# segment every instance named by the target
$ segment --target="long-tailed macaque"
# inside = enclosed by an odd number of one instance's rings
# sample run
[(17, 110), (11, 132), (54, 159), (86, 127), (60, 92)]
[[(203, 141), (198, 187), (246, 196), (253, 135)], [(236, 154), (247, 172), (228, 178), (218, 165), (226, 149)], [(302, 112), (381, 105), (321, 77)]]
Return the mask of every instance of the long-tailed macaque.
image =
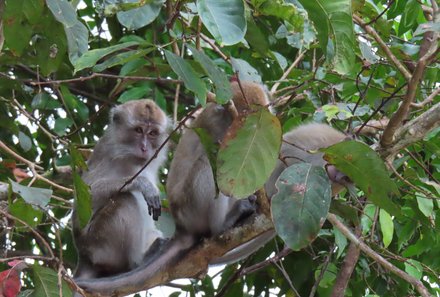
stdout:
[(75, 210), (73, 216), (74, 237), (79, 257), (79, 261), (75, 275), (75, 279), (87, 279), (103, 277), (128, 271), (136, 267), (142, 262), (147, 251), (154, 241), (162, 236), (155, 226), (153, 220), (157, 220), (161, 210), (158, 186), (158, 169), (166, 158), (166, 149), (162, 149), (154, 160), (130, 183), (123, 187), (124, 183), (135, 175), (153, 156), (164, 141), (167, 135), (168, 120), (163, 111), (151, 100), (145, 99), (125, 103), (112, 109), (108, 128), (96, 145), (93, 153), (88, 161), (88, 170), (82, 174), (82, 179), (91, 187), (92, 207), (92, 215), (90, 220), (84, 228), (80, 228), (78, 219)]
[[(160, 273), (192, 246), (203, 236), (214, 236), (233, 226), (241, 218), (254, 212), (254, 205), (252, 199), (237, 200), (221, 193), (217, 193), (213, 173), (207, 155), (198, 135), (193, 128), (204, 128), (215, 142), (221, 142), (227, 129), (231, 125), (234, 115), (227, 108), (210, 102), (192, 123), (190, 127), (183, 135), (176, 149), (167, 180), (167, 193), (170, 204), (170, 208), (176, 223), (176, 234), (165, 246), (156, 258), (146, 262), (140, 267), (128, 273), (113, 277), (77, 283), (86, 290), (110, 294), (116, 293), (120, 287), (139, 287), (155, 274)], [(265, 185), (266, 191), (272, 196), (276, 191), (274, 183), (284, 168), (296, 162), (310, 162), (316, 165), (324, 165), (322, 154), (312, 154), (311, 151), (334, 144), (345, 139), (345, 135), (326, 125), (318, 124), (306, 124), (295, 129), (285, 135), (281, 151), (280, 159), (274, 172)], [(233, 101), (238, 112), (247, 109), (253, 104), (268, 105), (268, 100), (266, 94), (259, 85), (247, 82), (234, 82), (230, 85), (234, 91)], [(211, 262), (215, 264), (234, 261), (250, 254), (260, 247), (274, 236), (276, 232), (267, 232), (261, 236), (241, 246), (222, 257)]]

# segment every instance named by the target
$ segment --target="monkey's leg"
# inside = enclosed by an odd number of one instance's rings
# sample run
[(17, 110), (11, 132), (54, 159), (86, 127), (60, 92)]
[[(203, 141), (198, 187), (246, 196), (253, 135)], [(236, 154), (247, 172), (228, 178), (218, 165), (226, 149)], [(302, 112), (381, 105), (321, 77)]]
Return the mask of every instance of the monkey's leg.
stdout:
[[(256, 195), (252, 195), (245, 199), (235, 200), (229, 209), (229, 211), (226, 215), (222, 228), (221, 233), (231, 228), (244, 219), (255, 213), (256, 209)], [(230, 198), (231, 200), (234, 198)]]

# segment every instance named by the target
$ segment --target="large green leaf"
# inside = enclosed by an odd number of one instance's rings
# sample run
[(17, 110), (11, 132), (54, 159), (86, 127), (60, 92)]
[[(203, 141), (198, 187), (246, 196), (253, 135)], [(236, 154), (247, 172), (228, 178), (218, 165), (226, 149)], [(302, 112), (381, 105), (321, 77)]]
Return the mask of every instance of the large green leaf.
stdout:
[(35, 205), (44, 208), (49, 202), (53, 191), (50, 189), (24, 186), (11, 180), (9, 180), (12, 187), (12, 191), (20, 195), (27, 203)]
[(82, 179), (76, 171), (77, 167), (79, 169), (86, 170), (87, 166), (84, 160), (81, 155), (75, 147), (71, 146), (70, 148), (70, 152), (72, 159), (73, 177), (73, 181), (75, 193), (75, 203), (76, 215), (80, 224), (80, 228), (84, 228), (90, 220), (92, 213), (92, 200), (90, 192), (89, 187)]
[(97, 72), (101, 72), (106, 69), (118, 65), (122, 65), (126, 63), (131, 61), (148, 54), (149, 53), (155, 49), (153, 48), (149, 48), (151, 49), (146, 49), (134, 50), (117, 54), (113, 56), (101, 63), (96, 65), (93, 67), (93, 71)]
[(83, 54), (79, 59), (75, 61), (74, 66), (75, 68), (74, 73), (83, 69), (93, 67), (97, 62), (99, 60), (105, 56), (114, 52), (139, 44), (138, 42), (127, 42), (104, 48), (100, 48), (91, 50)]
[(394, 230), (394, 224), (392, 218), (385, 210), (381, 209), (379, 213), (379, 219), (382, 235), (382, 240), (385, 248), (387, 248), (391, 242), (393, 238)]
[(334, 164), (337, 168), (351, 179), (359, 188), (363, 190), (369, 200), (378, 206), (384, 209), (390, 214), (396, 216), (400, 216), (399, 208), (392, 202), (389, 195), (393, 193), (396, 194), (398, 191), (396, 184), (390, 179), (389, 174), (382, 160), (375, 151), (365, 144), (357, 141), (345, 141), (321, 150), (325, 153), (324, 157), (329, 163)]
[[(22, 199), (17, 199), (9, 205), (8, 210), (12, 215), (20, 219), (32, 227), (36, 227), (40, 223), (43, 216), (43, 211), (39, 210), (35, 208), (31, 205), (27, 203)], [(15, 222), (19, 227), (24, 225), (19, 222)]]
[(235, 58), (231, 58), (231, 63), (233, 68), (236, 73), (237, 71), (240, 80), (243, 81), (251, 81), (256, 82), (261, 84), (262, 80), (260, 75), (257, 70), (253, 67), (246, 61), (241, 59)]
[[(318, 38), (321, 45), (322, 50), (327, 53), (328, 62), (332, 63), (335, 70), (342, 74), (349, 73), (354, 64), (355, 58), (355, 53), (354, 49), (356, 44), (352, 19), (351, 0), (334, 0), (330, 1), (320, 0), (298, 0), (307, 11), (310, 19), (313, 23), (318, 34)], [(331, 42), (329, 45), (329, 38)]]
[(276, 0), (252, 0), (251, 3), (260, 14), (277, 17), (285, 21), (289, 22), (292, 27), (297, 31), (302, 31), (302, 28), (304, 20), (303, 16), (299, 13), (297, 7), (290, 3), (292, 1)]
[(207, 55), (193, 47), (194, 46), (187, 45), (193, 54), (196, 61), (200, 63), (205, 71), (209, 77), (213, 82), (215, 87), (216, 99), (217, 103), (224, 104), (232, 98), (232, 92), (229, 81), (226, 74), (218, 68), (215, 64)]
[(284, 170), (279, 177), (276, 184), (278, 191), (276, 195), (272, 198), (271, 207), (272, 216), (277, 233), (285, 242), (288, 247), (294, 250), (299, 250), (310, 244), (317, 236), (327, 216), (331, 200), (331, 184), (328, 178), (327, 174), (323, 168), (306, 163), (296, 163)]
[(46, 0), (47, 5), (56, 19), (63, 24), (67, 39), (68, 43), (69, 54), (69, 58), (72, 64), (75, 64), (76, 60), (84, 53), (87, 52), (88, 46), (88, 30), (78, 19), (75, 11), (71, 4), (66, 0)]
[(229, 130), (228, 135), (222, 144), (218, 154), (217, 169), (217, 181), (219, 188), (223, 193), (239, 198), (247, 197), (263, 186), (275, 167), (278, 158), (281, 141), (282, 132), (279, 120), (265, 108), (260, 108), (259, 110), (244, 117), (236, 120)]
[(176, 55), (170, 51), (164, 50), (166, 58), (169, 64), (175, 73), (184, 81), (185, 87), (194, 92), (203, 105), (205, 104), (207, 91), (206, 87), (203, 81), (199, 77), (199, 76), (189, 63), (181, 57)]
[[(59, 297), (60, 293), (58, 285), (58, 273), (50, 268), (44, 267), (36, 263), (36, 264), (32, 266), (32, 273), (33, 277), (32, 279), (35, 287), (35, 291), (33, 292), (32, 296), (41, 297)], [(61, 279), (62, 293), (64, 297), (72, 297), (72, 292), (69, 287), (65, 281)]]
[[(140, 7), (125, 11), (121, 11), (117, 13), (117, 17), (119, 22), (124, 26), (130, 30), (135, 30), (143, 27), (149, 24), (155, 20), (159, 14), (161, 10), (162, 6), (165, 1), (163, 0), (154, 0), (150, 1), (144, 1), (148, 3)], [(140, 2), (136, 0), (137, 1), (128, 1), (131, 2)]]
[(243, 0), (224, 0), (220, 1), (214, 0), (197, 0), (197, 8), (203, 23), (209, 31), (220, 44), (227, 45), (232, 45), (242, 41), (246, 31), (247, 25), (245, 17), (244, 3)]

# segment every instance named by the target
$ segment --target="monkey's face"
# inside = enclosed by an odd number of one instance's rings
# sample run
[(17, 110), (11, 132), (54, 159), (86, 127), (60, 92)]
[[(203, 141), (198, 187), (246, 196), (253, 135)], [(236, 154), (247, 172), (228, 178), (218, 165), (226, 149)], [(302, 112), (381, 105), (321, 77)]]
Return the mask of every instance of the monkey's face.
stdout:
[(127, 128), (125, 133), (121, 134), (122, 137), (121, 142), (125, 147), (127, 152), (132, 156), (138, 159), (149, 160), (160, 146), (163, 142), (165, 138), (165, 134), (163, 130), (158, 124), (150, 122), (144, 122), (128, 127)]

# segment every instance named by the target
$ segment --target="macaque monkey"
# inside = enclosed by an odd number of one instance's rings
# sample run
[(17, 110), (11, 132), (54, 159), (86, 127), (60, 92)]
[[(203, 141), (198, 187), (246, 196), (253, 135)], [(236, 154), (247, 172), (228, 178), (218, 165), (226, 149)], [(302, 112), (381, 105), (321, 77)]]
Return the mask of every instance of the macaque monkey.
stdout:
[[(139, 287), (149, 279), (167, 268), (193, 246), (204, 236), (214, 236), (220, 234), (237, 223), (241, 219), (251, 214), (256, 210), (252, 198), (239, 200), (225, 195), (216, 189), (213, 171), (204, 148), (194, 128), (203, 128), (215, 142), (221, 142), (235, 115), (226, 107), (213, 103), (209, 103), (191, 124), (189, 129), (184, 132), (174, 154), (174, 158), (171, 164), (166, 185), (170, 209), (176, 223), (176, 234), (153, 259), (147, 260), (143, 265), (128, 273), (113, 277), (77, 283), (87, 290), (110, 294), (117, 292), (120, 287)], [(282, 145), (281, 156), (274, 172), (265, 185), (270, 198), (276, 191), (274, 183), (284, 168), (296, 162), (310, 162), (316, 165), (325, 165), (321, 152), (313, 155), (311, 151), (334, 144), (345, 139), (345, 135), (326, 125), (320, 124), (305, 124), (284, 135), (285, 141)], [(248, 82), (232, 82), (231, 87), (233, 91), (233, 102), (239, 114), (251, 108), (253, 104), (268, 106), (268, 98), (260, 85)], [(275, 231), (269, 231), (229, 252), (222, 257), (211, 261), (210, 265), (236, 261), (254, 252), (269, 240), (275, 236)]]
[[(174, 157), (169, 170), (166, 188), (171, 211), (176, 225), (176, 232), (172, 239), (160, 247), (158, 251), (149, 251), (148, 259), (138, 268), (125, 274), (106, 278), (78, 281), (78, 285), (87, 290), (107, 294), (113, 294), (119, 287), (138, 285), (162, 270), (191, 248), (202, 238), (208, 236), (215, 236), (232, 227), (241, 219), (255, 212), (255, 199), (253, 195), (247, 199), (238, 200), (217, 192), (213, 171), (204, 147), (194, 129), (201, 128), (207, 132), (215, 143), (221, 142), (236, 113), (232, 112), (229, 108), (210, 102), (203, 110), (191, 123), (189, 128), (183, 134), (175, 150)], [(268, 104), (267, 97), (261, 88), (262, 97), (252, 95), (262, 86), (249, 82), (241, 82), (245, 97), (241, 91), (237, 82), (232, 82), (231, 87), (233, 91), (233, 101), (238, 107), (236, 111), (241, 111), (248, 107), (246, 103), (264, 105)]]
[(75, 209), (73, 216), (74, 237), (79, 257), (75, 278), (80, 280), (97, 278), (125, 272), (134, 268), (141, 264), (147, 251), (156, 239), (161, 238), (162, 234), (156, 228), (153, 220), (157, 220), (161, 210), (158, 186), (158, 170), (166, 158), (167, 153), (165, 148), (160, 151), (155, 159), (130, 183), (123, 187), (124, 183), (135, 175), (153, 156), (166, 138), (167, 132), (168, 120), (163, 111), (151, 100), (143, 100), (131, 101), (111, 109), (109, 127), (96, 145), (93, 153), (88, 161), (88, 171), (83, 173), (82, 178), (91, 187), (92, 207), (92, 216), (87, 225), (81, 230)]

